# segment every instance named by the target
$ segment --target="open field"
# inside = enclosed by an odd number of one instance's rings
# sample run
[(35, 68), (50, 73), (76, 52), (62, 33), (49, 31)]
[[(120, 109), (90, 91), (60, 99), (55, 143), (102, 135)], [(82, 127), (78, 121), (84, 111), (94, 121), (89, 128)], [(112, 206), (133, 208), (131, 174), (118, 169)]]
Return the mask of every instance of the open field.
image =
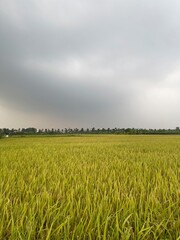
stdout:
[(0, 140), (0, 239), (40, 240), (57, 239), (120, 239), (124, 240), (133, 239), (143, 240), (164, 239), (180, 240), (180, 136), (105, 136), (99, 136), (60, 137), (10, 138)]

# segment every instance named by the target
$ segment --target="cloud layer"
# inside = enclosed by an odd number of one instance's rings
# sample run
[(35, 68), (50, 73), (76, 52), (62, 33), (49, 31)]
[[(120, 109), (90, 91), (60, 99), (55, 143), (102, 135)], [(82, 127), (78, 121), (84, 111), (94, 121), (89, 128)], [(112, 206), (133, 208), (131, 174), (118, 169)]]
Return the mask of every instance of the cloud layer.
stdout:
[(30, 126), (41, 127), (124, 127), (163, 128), (170, 128), (178, 126), (180, 119), (180, 67), (180, 5), (179, 1), (143, 1), (125, 0), (116, 1), (88, 0), (84, 1), (32, 0), (27, 1), (19, 0), (1, 0), (0, 5), (0, 107), (1, 114), (0, 127), (26, 127)]

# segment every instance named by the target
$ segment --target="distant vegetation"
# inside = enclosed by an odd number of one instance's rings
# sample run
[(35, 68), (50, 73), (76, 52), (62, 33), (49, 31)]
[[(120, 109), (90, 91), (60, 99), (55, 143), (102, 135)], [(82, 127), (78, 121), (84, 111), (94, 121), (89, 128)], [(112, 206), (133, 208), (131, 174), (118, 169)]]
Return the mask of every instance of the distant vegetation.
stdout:
[(42, 129), (30, 128), (12, 129), (6, 128), (0, 129), (0, 136), (9, 135), (13, 136), (18, 135), (52, 135), (77, 134), (134, 134), (132, 135), (141, 134), (180, 134), (180, 130), (179, 126), (174, 129), (145, 129), (125, 128), (96, 128), (92, 127), (94, 128), (86, 128), (88, 129), (80, 128), (81, 129), (76, 128), (72, 129), (73, 128), (56, 129), (52, 128), (53, 129)]
[(69, 138), (66, 134), (64, 137), (18, 138), (10, 138), (4, 141), (0, 141), (0, 217), (0, 239), (38, 240), (62, 239), (67, 240), (143, 240), (180, 240), (180, 136), (154, 136), (100, 135), (73, 137)]

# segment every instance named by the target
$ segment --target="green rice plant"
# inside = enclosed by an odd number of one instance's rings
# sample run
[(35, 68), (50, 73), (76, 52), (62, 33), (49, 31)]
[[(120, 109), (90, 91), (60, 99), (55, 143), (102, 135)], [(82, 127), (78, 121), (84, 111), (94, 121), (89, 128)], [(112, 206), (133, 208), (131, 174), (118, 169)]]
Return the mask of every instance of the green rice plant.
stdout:
[(180, 140), (180, 136), (143, 136), (87, 135), (89, 136), (25, 138), (0, 139), (0, 239), (20, 239), (24, 240), (47, 239), (102, 239), (143, 240), (165, 239), (180, 240)]

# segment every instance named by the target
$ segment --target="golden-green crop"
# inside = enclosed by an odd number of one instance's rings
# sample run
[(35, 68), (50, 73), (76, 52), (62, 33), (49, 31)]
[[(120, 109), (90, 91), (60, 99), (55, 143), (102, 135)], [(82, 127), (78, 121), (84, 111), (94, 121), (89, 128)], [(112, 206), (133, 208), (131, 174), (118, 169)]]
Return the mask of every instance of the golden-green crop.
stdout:
[(169, 239), (176, 240), (180, 239), (180, 136), (115, 136), (107, 135), (105, 136), (52, 137), (16, 138), (0, 139), (0, 239), (17, 240), (79, 239), (94, 240), (120, 239), (124, 240), (133, 239), (140, 240)]

